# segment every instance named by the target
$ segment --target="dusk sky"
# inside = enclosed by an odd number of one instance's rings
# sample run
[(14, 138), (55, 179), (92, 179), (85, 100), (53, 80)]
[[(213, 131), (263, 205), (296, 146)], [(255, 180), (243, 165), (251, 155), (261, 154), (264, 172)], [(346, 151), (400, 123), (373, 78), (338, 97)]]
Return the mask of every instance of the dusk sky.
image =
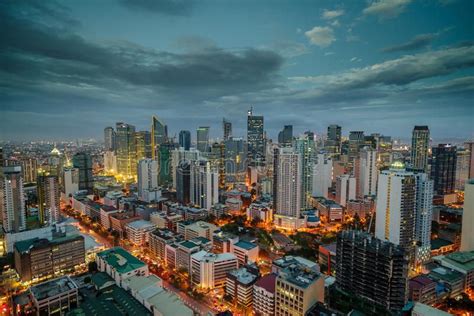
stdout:
[(246, 137), (246, 113), (252, 104), (255, 114), (265, 115), (265, 128), (272, 139), (285, 124), (294, 124), (295, 135), (307, 130), (323, 133), (329, 124), (340, 124), (346, 136), (351, 129), (408, 138), (414, 125), (429, 125), (432, 137), (474, 137), (474, 0), (452, 0), (312, 1), (172, 0), (42, 1), (2, 0), (0, 7), (0, 140), (55, 140), (94, 137), (102, 140), (103, 128), (122, 121), (135, 125), (138, 130), (150, 129), (151, 115), (157, 115), (168, 124), (171, 137), (183, 129), (191, 130), (194, 141), (196, 126), (211, 126), (211, 137), (222, 136), (221, 120), (224, 116), (233, 123), (234, 136)]

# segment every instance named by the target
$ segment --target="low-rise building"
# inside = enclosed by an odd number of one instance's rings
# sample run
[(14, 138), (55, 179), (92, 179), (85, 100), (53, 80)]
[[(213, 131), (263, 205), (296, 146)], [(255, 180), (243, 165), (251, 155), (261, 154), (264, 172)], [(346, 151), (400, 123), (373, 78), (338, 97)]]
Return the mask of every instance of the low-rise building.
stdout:
[(296, 256), (285, 256), (272, 261), (272, 273), (278, 274), (283, 270), (292, 266), (296, 266), (301, 265), (308, 269), (312, 270), (316, 272), (320, 272), (320, 268), (318, 264), (302, 257)]
[(136, 220), (125, 225), (125, 230), (129, 241), (136, 245), (142, 246), (148, 243), (149, 239), (149, 234), (156, 229), (155, 225), (149, 221), (143, 220)]
[(336, 255), (337, 243), (333, 243), (325, 245), (320, 245), (319, 248), (318, 261), (321, 268), (323, 272), (329, 275), (334, 275), (336, 267)]
[(141, 218), (141, 217), (137, 215), (130, 211), (125, 211), (127, 212), (117, 212), (109, 215), (111, 229), (118, 232), (119, 234), (123, 235), (125, 232), (125, 225), (131, 222), (142, 219)]
[(461, 273), (464, 277), (464, 287), (466, 290), (473, 286), (474, 286), (474, 251), (470, 251), (466, 252), (457, 252), (449, 254), (445, 256), (438, 256), (433, 258), (433, 260), (443, 266), (457, 271)]
[(243, 307), (247, 309), (252, 307), (253, 299), (253, 286), (257, 280), (260, 275), (253, 273), (254, 271), (243, 266), (242, 268), (228, 272), (226, 280), (225, 293), (231, 297), (234, 302)]
[(98, 253), (97, 252), (96, 261), (99, 271), (105, 272), (114, 279), (117, 285), (127, 290), (124, 283), (125, 280), (133, 276), (148, 276), (149, 273), (148, 266), (137, 258), (132, 255), (121, 247), (113, 247), (115, 248), (108, 249)]
[(231, 252), (231, 246), (239, 241), (239, 237), (235, 235), (229, 233), (225, 233), (221, 231), (220, 232), (213, 235), (213, 249), (212, 249), (214, 253), (222, 253)]
[(446, 292), (448, 293), (449, 297), (454, 298), (461, 294), (464, 290), (464, 275), (457, 271), (447, 268), (439, 266), (430, 271), (428, 277), (435, 281), (440, 285), (444, 287)]
[(214, 231), (218, 230), (218, 227), (216, 225), (202, 221), (192, 222), (188, 221), (184, 221), (178, 223), (177, 229), (178, 233), (182, 234), (185, 240), (192, 239), (198, 237), (203, 237), (208, 239), (212, 241)]
[(246, 211), (247, 220), (252, 220), (255, 218), (257, 218), (261, 220), (265, 223), (271, 223), (273, 220), (273, 212), (270, 204), (269, 203), (261, 202), (252, 202), (254, 203), (250, 204)]
[(271, 316), (275, 315), (275, 290), (277, 274), (272, 273), (266, 275), (261, 278), (254, 284), (253, 289), (253, 309), (256, 315), (267, 316)]
[(107, 205), (101, 205), (100, 210), (100, 222), (102, 226), (106, 229), (110, 229), (111, 227), (109, 215), (118, 212), (118, 211), (115, 207)]
[(426, 276), (421, 275), (413, 278), (409, 280), (409, 300), (416, 302), (419, 302), (425, 304), (431, 305), (435, 303), (437, 298), (436, 289), (436, 282)]
[(253, 243), (241, 240), (234, 244), (231, 244), (231, 251), (237, 258), (240, 266), (253, 262), (257, 262), (259, 254), (259, 246)]
[(191, 256), (191, 279), (193, 284), (202, 288), (211, 289), (224, 286), (226, 281), (227, 273), (238, 268), (238, 262), (236, 257), (233, 253), (214, 254), (203, 250), (195, 253)]
[(183, 240), (183, 237), (175, 232), (168, 229), (158, 229), (150, 233), (149, 238), (149, 249), (152, 256), (161, 261), (165, 263), (166, 257), (166, 245), (172, 244)]
[(34, 313), (37, 315), (63, 315), (67, 312), (77, 307), (79, 303), (78, 286), (69, 276), (65, 276), (55, 279), (32, 286), (29, 290), (30, 301), (35, 309)]

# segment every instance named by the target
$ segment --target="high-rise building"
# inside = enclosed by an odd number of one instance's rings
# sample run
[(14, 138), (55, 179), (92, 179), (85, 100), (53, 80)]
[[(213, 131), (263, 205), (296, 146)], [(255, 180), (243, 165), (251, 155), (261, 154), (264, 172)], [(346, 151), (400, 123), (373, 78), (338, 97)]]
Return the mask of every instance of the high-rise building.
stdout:
[(180, 148), (172, 150), (171, 155), (171, 166), (170, 166), (173, 179), (173, 188), (177, 188), (177, 179), (176, 175), (177, 175), (176, 171), (179, 165), (182, 161), (187, 161), (189, 162), (198, 160), (200, 157), (200, 153), (197, 149), (185, 150), (183, 149), (185, 148), (180, 147)]
[(304, 210), (308, 209), (310, 207), (309, 202), (313, 192), (313, 171), (315, 162), (316, 154), (316, 147), (314, 142), (314, 138), (307, 137), (309, 135), (305, 135), (295, 139), (294, 144), (295, 152), (299, 153), (301, 157), (302, 170), (301, 187), (301, 209)]
[(329, 125), (327, 131), (327, 138), (325, 146), (327, 152), (329, 153), (336, 154), (341, 152), (341, 126), (335, 125)]
[(215, 142), (210, 146), (210, 151), (207, 156), (212, 168), (217, 170), (219, 174), (219, 188), (224, 190), (225, 186), (225, 144), (222, 142)]
[(202, 126), (197, 128), (197, 149), (201, 152), (207, 152), (209, 149), (209, 133), (210, 127), (204, 126)]
[(438, 147), (433, 147), (432, 150), (431, 177), (434, 181), (434, 191), (436, 195), (446, 195), (454, 193), (455, 187), (456, 164), (457, 152), (456, 146), (453, 146), (449, 144), (439, 144)]
[(24, 181), (24, 183), (32, 183), (36, 182), (37, 176), (37, 160), (38, 159), (34, 158), (22, 157), (24, 158), (20, 158), (20, 163), (22, 170), (22, 174)]
[(148, 158), (152, 158), (151, 132), (147, 131), (140, 131), (134, 133), (134, 137), (136, 152), (136, 158), (135, 158), (137, 162), (142, 159)]
[(469, 171), (470, 165), (471, 153), (469, 150), (465, 149), (458, 149), (456, 155), (457, 155), (456, 160), (456, 172), (455, 189), (463, 192), (466, 181), (469, 179)]
[(2, 168), (4, 173), (0, 175), (0, 213), (2, 221), (3, 230), (6, 232), (18, 232), (26, 229), (25, 204), (21, 166), (7, 166)]
[(92, 193), (93, 187), (93, 182), (92, 163), (91, 156), (87, 153), (81, 152), (75, 154), (72, 159), (73, 163), (73, 167), (79, 169), (79, 190), (86, 190), (90, 193)]
[(279, 132), (278, 137), (278, 143), (282, 146), (290, 146), (292, 145), (293, 137), (293, 126), (291, 125), (285, 125), (282, 131)]
[(375, 236), (380, 239), (388, 241), (406, 248), (413, 256), (415, 238), (416, 182), (414, 173), (406, 170), (404, 164), (396, 161), (389, 170), (383, 170), (379, 176), (377, 195)]
[(138, 162), (137, 179), (138, 177), (138, 195), (141, 200), (147, 200), (148, 195), (146, 191), (150, 192), (158, 188), (158, 178), (159, 170), (158, 161), (151, 159), (143, 159)]
[(104, 143), (105, 151), (115, 151), (115, 132), (113, 128), (114, 127), (106, 127), (104, 130)]
[(375, 306), (379, 306), (383, 309), (393, 312), (399, 312), (404, 306), (407, 300), (408, 292), (408, 257), (405, 249), (392, 243), (373, 238), (370, 234), (360, 231), (341, 231), (338, 235), (337, 241), (336, 260), (336, 286), (340, 289), (367, 300), (374, 305), (374, 312), (377, 313)]
[(201, 207), (209, 210), (213, 205), (218, 203), (218, 187), (219, 175), (217, 170), (211, 168), (211, 166), (209, 162), (205, 160), (191, 162), (190, 173), (190, 199), (192, 203)]
[(173, 176), (172, 174), (173, 170), (171, 166), (172, 151), (176, 148), (174, 143), (164, 143), (159, 146), (158, 151), (158, 155), (157, 159), (159, 163), (159, 178), (158, 182), (160, 186), (167, 187), (173, 184)]
[(470, 179), (474, 178), (474, 141), (469, 141), (471, 142), (467, 142), (464, 144), (464, 148), (470, 152), (469, 165), (469, 173), (468, 178)]
[(63, 175), (63, 182), (62, 191), (64, 194), (66, 198), (73, 195), (75, 192), (79, 191), (79, 168), (68, 167), (64, 168)]
[(377, 152), (369, 147), (365, 147), (360, 151), (358, 161), (356, 162), (356, 166), (358, 169), (357, 176), (358, 174), (358, 187), (357, 194), (359, 198), (363, 198), (365, 196), (375, 196), (376, 192), (377, 180), (378, 172), (376, 164), (377, 160)]
[(288, 147), (276, 148), (274, 151), (274, 169), (273, 194), (275, 217), (275, 225), (284, 228), (291, 229), (295, 229), (299, 228), (298, 221), (299, 221), (301, 206), (301, 180), (302, 170), (301, 155), (293, 151), (293, 149)]
[(181, 130), (179, 134), (179, 147), (184, 149), (185, 150), (189, 150), (191, 146), (191, 135), (190, 131), (186, 130)]
[(118, 173), (117, 172), (117, 157), (115, 152), (111, 151), (108, 151), (104, 152), (104, 168), (105, 172), (112, 174)]
[(56, 223), (59, 221), (60, 211), (60, 194), (58, 177), (56, 175), (52, 175), (47, 172), (42, 170), (38, 173), (37, 182), (38, 208), (38, 213), (39, 221), (41, 225)]
[(356, 196), (356, 179), (352, 176), (347, 174), (343, 174), (336, 178), (336, 202), (342, 206), (346, 207), (347, 203), (351, 200), (355, 200)]
[(465, 187), (464, 203), (462, 221), (461, 247), (460, 250), (463, 251), (474, 251), (474, 234), (471, 229), (474, 227), (474, 179), (471, 179), (466, 182)]
[(223, 121), (223, 140), (226, 141), (231, 137), (232, 137), (232, 123), (224, 118)]
[(159, 145), (160, 145), (167, 142), (168, 140), (168, 132), (167, 125), (166, 125), (156, 116), (152, 116), (151, 136), (152, 148), (152, 158), (155, 160), (158, 154), (158, 149)]
[(264, 125), (264, 116), (254, 116), (252, 107), (248, 112), (247, 123), (247, 133), (248, 157), (251, 163), (255, 165), (260, 165), (265, 163), (265, 148)]
[(312, 195), (315, 196), (328, 198), (328, 190), (332, 185), (332, 175), (333, 163), (331, 158), (327, 155), (323, 153), (319, 153), (316, 158), (316, 162), (314, 166), (313, 173), (313, 190)]
[(242, 182), (245, 180), (246, 166), (246, 147), (244, 142), (242, 138), (230, 137), (224, 144), (225, 150), (224, 154), (224, 158), (226, 181), (228, 183)]
[(132, 177), (136, 175), (136, 150), (134, 137), (135, 131), (135, 126), (126, 123), (118, 122), (116, 125), (116, 145), (117, 167), (118, 174), (122, 175), (123, 177), (128, 178)]
[(416, 189), (415, 214), (415, 230), (416, 252), (416, 261), (417, 265), (427, 262), (430, 258), (431, 252), (431, 226), (432, 222), (433, 196), (433, 181), (429, 179), (428, 174), (415, 171)]
[(351, 161), (357, 158), (359, 154), (360, 148), (365, 145), (365, 139), (364, 132), (362, 131), (350, 131), (349, 138), (349, 145), (348, 152), (349, 160)]
[(411, 168), (416, 170), (420, 170), (424, 172), (428, 171), (427, 166), (428, 168), (428, 153), (430, 138), (430, 132), (428, 126), (415, 126), (412, 133), (411, 159)]
[(176, 191), (178, 203), (179, 202), (186, 205), (190, 203), (190, 165), (191, 167), (190, 161), (184, 160), (179, 163), (179, 164), (176, 170)]

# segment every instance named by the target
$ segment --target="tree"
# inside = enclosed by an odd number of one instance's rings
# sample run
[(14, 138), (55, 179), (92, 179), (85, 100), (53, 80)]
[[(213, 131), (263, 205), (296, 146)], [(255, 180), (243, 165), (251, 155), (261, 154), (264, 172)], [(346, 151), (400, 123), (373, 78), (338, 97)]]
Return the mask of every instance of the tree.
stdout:
[(251, 222), (251, 225), (255, 227), (259, 225), (257, 224), (259, 224), (263, 221), (258, 217), (254, 217)]
[(88, 270), (90, 273), (95, 272), (96, 272), (98, 271), (98, 267), (96, 262), (94, 261), (92, 261), (88, 263)]
[(84, 283), (87, 284), (91, 283), (91, 281), (92, 281), (90, 276), (88, 276), (84, 278)]

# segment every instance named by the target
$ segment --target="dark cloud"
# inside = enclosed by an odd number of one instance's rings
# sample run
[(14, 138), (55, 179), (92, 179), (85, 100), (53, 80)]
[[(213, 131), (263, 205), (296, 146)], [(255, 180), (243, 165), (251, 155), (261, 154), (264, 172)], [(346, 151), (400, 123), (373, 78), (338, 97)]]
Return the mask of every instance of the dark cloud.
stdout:
[(388, 47), (382, 49), (382, 52), (389, 53), (395, 52), (410, 51), (418, 50), (426, 47), (430, 45), (439, 35), (438, 33), (430, 33), (428, 34), (421, 34), (416, 36), (410, 40), (406, 42), (401, 44)]
[(190, 14), (195, 4), (195, 0), (119, 0), (119, 3), (131, 9), (144, 12), (158, 13), (162, 14), (179, 16), (188, 15)]

